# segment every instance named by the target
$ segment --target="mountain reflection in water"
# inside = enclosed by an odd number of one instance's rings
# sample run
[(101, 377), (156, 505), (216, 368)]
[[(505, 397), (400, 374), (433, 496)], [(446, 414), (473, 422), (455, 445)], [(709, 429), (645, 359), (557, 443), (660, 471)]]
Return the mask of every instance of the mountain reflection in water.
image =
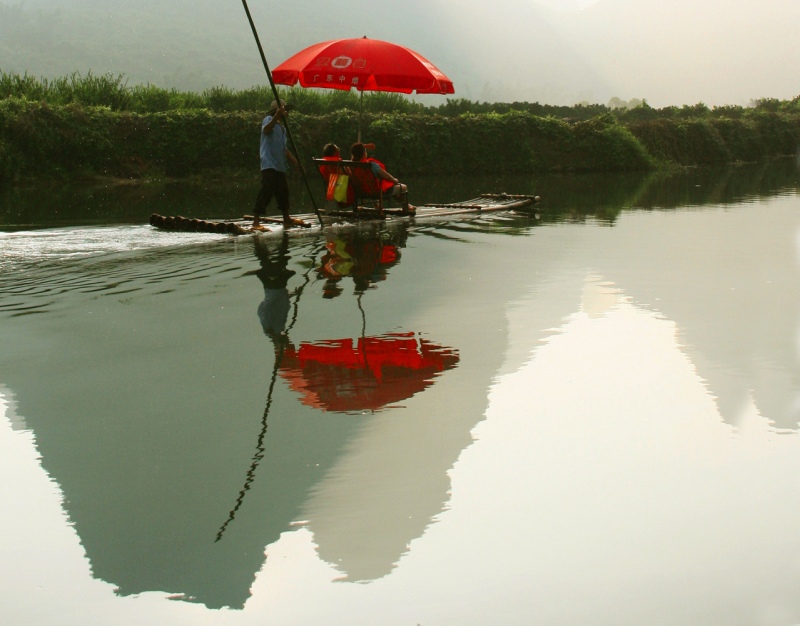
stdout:
[[(748, 503), (727, 497), (709, 532), (703, 506), (677, 496), (696, 477), (680, 470), (680, 445), (691, 446), (699, 458), (757, 413), (765, 434), (785, 442), (798, 435), (800, 386), (796, 341), (800, 316), (797, 173), (745, 167), (717, 177), (694, 171), (673, 179), (622, 177), (603, 187), (591, 176), (563, 185), (556, 176), (541, 182), (542, 220), (514, 215), (331, 233), (322, 238), (240, 239), (213, 236), (163, 239), (146, 227), (116, 227), (104, 255), (102, 229), (91, 229), (92, 247), (70, 256), (76, 231), (2, 234), (4, 272), (0, 272), (0, 391), (13, 426), (32, 432), (43, 469), (61, 489), (63, 507), (91, 566), (91, 577), (113, 584), (124, 597), (154, 590), (213, 607), (261, 610), (246, 604), (257, 584), (289, 570), (273, 556), (300, 525), (312, 536), (310, 553), (343, 581), (380, 582), (298, 601), (300, 590), (323, 584), (286, 574), (269, 599), (313, 623), (314, 604), (359, 624), (371, 605), (414, 606), (434, 624), (444, 607), (497, 615), (505, 607), (530, 616), (547, 604), (551, 623), (566, 623), (575, 602), (545, 601), (529, 581), (572, 581), (599, 623), (642, 623), (641, 614), (616, 591), (612, 617), (588, 590), (610, 591), (607, 580), (642, 580), (641, 595), (679, 615), (692, 593), (662, 581), (659, 564), (712, 581), (718, 595), (702, 604), (713, 618), (747, 609), (748, 594), (736, 592), (748, 558), (739, 551), (748, 545), (761, 546), (756, 584), (771, 585), (795, 622), (800, 616), (793, 594), (781, 594), (777, 579), (794, 589), (798, 576), (771, 556), (780, 552), (756, 524), (738, 524)], [(663, 519), (628, 534), (599, 532), (652, 517), (624, 498), (628, 483), (617, 484), (600, 520), (586, 503), (603, 500), (590, 478), (625, 459), (633, 478), (640, 435), (653, 447), (662, 441), (652, 433), (670, 433), (677, 447), (660, 449), (656, 499)], [(636, 321), (637, 356), (650, 365), (663, 363), (648, 331), (654, 327), (702, 401), (702, 414), (667, 415), (639, 393), (637, 371), (625, 361), (625, 322)], [(724, 548), (732, 563), (730, 580), (712, 559), (633, 540), (672, 525), (709, 552)], [(773, 480), (759, 502), (766, 516), (790, 522), (797, 517), (792, 498), (771, 498), (794, 484), (758, 449), (759, 471)], [(503, 382), (531, 364), (562, 374), (526, 395), (524, 405), (502, 397)], [(734, 494), (724, 479), (748, 476), (748, 439), (724, 458), (733, 468), (700, 476), (708, 493)], [(588, 397), (604, 380), (601, 331), (612, 322), (619, 326), (608, 371), (618, 372), (613, 394)], [(642, 414), (615, 424), (614, 438), (603, 439), (603, 410), (625, 405), (625, 394), (638, 398)], [(412, 362), (419, 366), (419, 387), (370, 399), (393, 367), (417, 377)], [(710, 441), (683, 442), (683, 425), (701, 420)], [(588, 567), (582, 551), (561, 552), (588, 535), (597, 542)], [(502, 582), (502, 607), (481, 593), (489, 576)], [(602, 464), (583, 467), (572, 442), (581, 440)], [(580, 352), (560, 352), (563, 337), (576, 340), (592, 358), (588, 369)], [(492, 447), (500, 425), (511, 433), (502, 446)], [(675, 382), (664, 369), (663, 397), (669, 396)], [(477, 492), (483, 497), (465, 514), (464, 501)], [(2, 547), (14, 571), (10, 537)], [(641, 549), (623, 554), (625, 537)], [(36, 546), (24, 546), (26, 559), (36, 560)], [(558, 412), (573, 402), (582, 414)], [(496, 510), (494, 497), (514, 504)]]
[[(408, 330), (364, 337), (369, 320), (369, 302), (379, 294), (370, 288), (397, 269), (407, 232), (367, 228), (313, 241), (259, 238), (232, 242), (224, 238), (192, 248), (167, 248), (123, 258), (99, 255), (25, 266), (23, 256), (14, 260), (22, 270), (4, 275), (3, 329), (15, 328), (19, 342), (4, 341), (14, 365), (3, 369), (36, 436), (44, 464), (65, 490), (65, 506), (87, 552), (95, 576), (113, 583), (122, 596), (163, 589), (210, 607), (242, 607), (264, 559), (263, 547), (272, 543), (299, 518), (310, 489), (331, 466), (362, 423), (320, 418), (317, 407), (303, 410), (302, 397), (286, 383), (275, 385), (269, 372), (281, 372), (280, 380), (298, 382), (308, 368), (307, 351), (329, 340), (316, 334), (349, 335), (367, 358), (366, 369), (343, 366), (348, 373), (368, 372), (356, 386), (338, 388), (339, 403), (330, 410), (406, 410), (386, 404), (407, 399), (433, 385), (438, 375), (458, 363), (457, 353)], [(331, 301), (328, 291), (334, 264), (339, 281), (353, 279), (354, 290)], [(257, 277), (266, 295), (260, 304), (240, 278)], [(330, 257), (334, 247), (351, 255), (347, 271)], [(438, 486), (438, 505), (425, 511), (427, 520), (441, 510), (447, 490)], [(399, 550), (380, 569), (387, 572), (413, 536), (402, 537)], [(463, 444), (439, 451), (452, 464)], [(330, 402), (332, 388), (315, 388), (313, 379), (306, 393), (319, 392)], [(462, 442), (469, 441), (469, 430), (480, 417), (476, 415), (463, 425)], [(45, 360), (25, 357), (41, 350), (48, 354)], [(290, 341), (310, 335), (296, 350)], [(263, 329), (273, 348), (265, 352)], [(47, 379), (46, 394), (35, 383)], [(376, 325), (386, 316), (376, 311)]]
[[(265, 296), (258, 308), (258, 316), (265, 334), (274, 342), (275, 359), (255, 453), (233, 509), (217, 534), (216, 541), (221, 542), (236, 518), (256, 478), (259, 466), (268, 453), (266, 440), (278, 373), (298, 395), (303, 404), (326, 411), (354, 413), (375, 412), (423, 391), (443, 372), (456, 366), (458, 359), (457, 351), (436, 345), (412, 332), (366, 337), (367, 316), (362, 304), (363, 292), (378, 280), (386, 280), (389, 268), (399, 264), (400, 255), (398, 247), (405, 244), (407, 233), (404, 225), (392, 230), (370, 227), (326, 235), (325, 252), (319, 262), (310, 264), (301, 277), (302, 284), (293, 291), (295, 313), (288, 324), (290, 296), (287, 283), (297, 272), (288, 269), (290, 258), (288, 237), (284, 236), (274, 240), (256, 239), (253, 245), (261, 267), (255, 273), (264, 287)], [(349, 339), (302, 342), (296, 350), (289, 336), (299, 315), (300, 299), (308, 285), (312, 271), (326, 281), (322, 288), (324, 299), (330, 299), (330, 281), (353, 277), (362, 336), (355, 340)], [(368, 576), (380, 577), (387, 574), (411, 537), (404, 537), (398, 544), (401, 548)], [(427, 520), (438, 511), (428, 511)], [(340, 288), (333, 297), (343, 293)]]

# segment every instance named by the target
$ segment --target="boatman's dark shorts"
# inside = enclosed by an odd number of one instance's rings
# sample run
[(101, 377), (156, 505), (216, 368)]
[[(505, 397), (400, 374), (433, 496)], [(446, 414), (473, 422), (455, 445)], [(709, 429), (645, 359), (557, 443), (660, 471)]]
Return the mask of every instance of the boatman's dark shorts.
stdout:
[(289, 216), (289, 190), (285, 171), (284, 173), (273, 169), (262, 170), (262, 179), (261, 188), (257, 197), (254, 211), (256, 216), (264, 215), (267, 207), (274, 196), (277, 202), (278, 208), (284, 217)]

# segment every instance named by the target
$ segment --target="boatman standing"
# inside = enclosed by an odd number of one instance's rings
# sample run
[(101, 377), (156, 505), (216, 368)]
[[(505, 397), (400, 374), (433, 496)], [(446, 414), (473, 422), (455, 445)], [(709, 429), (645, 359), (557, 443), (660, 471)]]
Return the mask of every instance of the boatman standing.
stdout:
[(287, 132), (284, 124), (288, 108), (285, 101), (281, 99), (279, 104), (273, 100), (267, 115), (262, 122), (260, 144), (260, 158), (262, 179), (260, 190), (255, 203), (253, 228), (258, 228), (260, 224), (260, 216), (265, 212), (274, 195), (277, 202), (278, 207), (282, 214), (285, 228), (290, 228), (293, 224), (289, 214), (289, 190), (286, 175), (288, 162), (296, 167), (297, 161), (293, 154), (287, 149)]

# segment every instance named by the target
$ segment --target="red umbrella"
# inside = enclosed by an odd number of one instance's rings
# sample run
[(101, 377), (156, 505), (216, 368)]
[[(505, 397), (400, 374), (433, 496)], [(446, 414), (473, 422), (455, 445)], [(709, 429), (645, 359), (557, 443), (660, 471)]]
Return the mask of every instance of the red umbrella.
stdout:
[(364, 37), (328, 41), (312, 45), (280, 64), (271, 74), (277, 84), (294, 85), (299, 81), (301, 86), (349, 90), (353, 88), (358, 90), (432, 94), (453, 94), (454, 90), (452, 82), (435, 66), (419, 54), (405, 47), (389, 42)]
[(272, 76), (275, 83), (292, 86), (298, 83), (304, 87), (311, 87), (349, 90), (354, 88), (360, 92), (363, 100), (363, 91), (377, 91), (428, 94), (454, 94), (453, 82), (423, 56), (405, 47), (393, 43), (364, 37), (327, 41), (313, 45), (289, 58), (272, 71)]
[(300, 394), (302, 403), (328, 411), (343, 412), (378, 410), (390, 404), (406, 399), (430, 386), (437, 375), (456, 366), (459, 360), (457, 351), (436, 345), (411, 333), (402, 333), (373, 337), (333, 340), (315, 343), (303, 342), (297, 350), (292, 346), (287, 347), (280, 365), (280, 375)]

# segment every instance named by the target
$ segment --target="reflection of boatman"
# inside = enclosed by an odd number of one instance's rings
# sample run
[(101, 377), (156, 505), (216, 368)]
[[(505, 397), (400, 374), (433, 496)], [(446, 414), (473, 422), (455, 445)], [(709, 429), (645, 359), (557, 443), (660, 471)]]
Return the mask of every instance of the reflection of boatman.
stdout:
[(386, 279), (386, 269), (399, 260), (400, 252), (396, 245), (384, 242), (377, 238), (364, 241), (354, 240), (345, 240), (339, 237), (326, 243), (326, 253), (322, 259), (317, 272), (327, 280), (323, 288), (323, 297), (332, 298), (341, 294), (342, 290), (338, 283), (345, 277), (351, 277), (355, 284), (357, 293), (361, 293), (373, 283)]
[(288, 268), (288, 237), (284, 235), (277, 246), (274, 242), (268, 243), (260, 238), (255, 238), (255, 253), (260, 262), (261, 266), (255, 273), (262, 282), (264, 289), (264, 299), (258, 306), (258, 316), (265, 334), (275, 341), (284, 339), (290, 304), (289, 292), (287, 286), (289, 278), (296, 273)]

